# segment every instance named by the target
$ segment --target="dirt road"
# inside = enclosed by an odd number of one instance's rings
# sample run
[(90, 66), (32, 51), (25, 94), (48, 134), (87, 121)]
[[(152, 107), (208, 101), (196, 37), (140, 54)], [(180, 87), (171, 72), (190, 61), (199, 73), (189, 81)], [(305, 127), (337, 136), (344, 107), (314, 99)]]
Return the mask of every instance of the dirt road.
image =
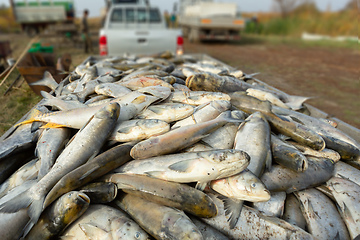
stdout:
[(191, 53), (203, 53), (215, 58), (247, 73), (261, 72), (257, 78), (289, 94), (296, 95), (314, 97), (306, 102), (331, 115), (338, 118), (360, 129), (360, 52), (352, 49), (342, 48), (316, 47), (303, 46), (294, 44), (273, 44), (266, 42), (258, 42), (240, 41), (236, 43), (221, 43), (217, 42), (196, 44), (185, 41), (184, 47), (186, 52)]

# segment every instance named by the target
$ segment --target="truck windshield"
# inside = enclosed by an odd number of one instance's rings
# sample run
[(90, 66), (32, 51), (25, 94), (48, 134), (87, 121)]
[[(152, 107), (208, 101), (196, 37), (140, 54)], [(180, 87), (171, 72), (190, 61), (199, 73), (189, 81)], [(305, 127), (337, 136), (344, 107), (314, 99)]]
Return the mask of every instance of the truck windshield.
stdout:
[(159, 10), (155, 8), (148, 9), (144, 8), (129, 8), (121, 9), (123, 8), (118, 8), (113, 10), (111, 17), (111, 22), (125, 22), (132, 23), (137, 22), (142, 23), (146, 22), (157, 23), (161, 22), (161, 19)]

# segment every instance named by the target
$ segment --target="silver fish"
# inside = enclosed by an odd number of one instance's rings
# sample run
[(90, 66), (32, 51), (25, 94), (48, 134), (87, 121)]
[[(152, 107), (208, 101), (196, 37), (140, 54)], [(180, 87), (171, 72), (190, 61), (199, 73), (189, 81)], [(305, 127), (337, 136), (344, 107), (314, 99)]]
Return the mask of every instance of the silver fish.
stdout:
[(248, 154), (239, 150), (228, 149), (224, 150), (219, 150), (200, 152), (181, 153), (154, 157), (141, 160), (134, 160), (120, 167), (116, 172), (143, 174), (170, 181), (180, 182), (184, 183), (189, 182), (198, 182), (199, 189), (204, 189), (206, 185), (209, 181), (226, 177), (237, 174), (246, 168), (249, 162), (249, 158)]
[(90, 201), (89, 197), (83, 193), (74, 191), (72, 191), (62, 196), (44, 211), (40, 217), (39, 221), (35, 224), (31, 230), (24, 239), (30, 240), (45, 239), (50, 239), (57, 236), (59, 234), (68, 226), (83, 214), (87, 209), (89, 207)]
[(145, 119), (156, 119), (164, 121), (168, 123), (178, 121), (187, 117), (194, 112), (194, 107), (190, 105), (186, 104), (178, 103), (164, 103), (156, 105), (151, 105), (148, 107), (146, 109), (136, 116), (136, 118)]
[(148, 235), (138, 224), (122, 211), (110, 206), (98, 204), (92, 204), (85, 213), (68, 227), (60, 237), (60, 239), (66, 240), (85, 239), (102, 239), (125, 240), (148, 240), (150, 239)]
[[(114, 103), (115, 104), (110, 104), (97, 112), (89, 122), (76, 135), (59, 156), (51, 169), (40, 181), (25, 192), (9, 201), (8, 201), (0, 205), (0, 212), (15, 212), (23, 208), (29, 207), (28, 212), (31, 222), (27, 227), (24, 234), (25, 236), (29, 232), (33, 225), (37, 222), (44, 207), (43, 205), (46, 195), (57, 182), (60, 178), (70, 171), (83, 164), (90, 158), (94, 157), (97, 154), (115, 125), (117, 119), (119, 114), (120, 108), (118, 104)], [(89, 136), (94, 136), (90, 138)]]
[[(143, 159), (151, 157), (156, 156), (172, 153), (185, 148), (197, 142), (211, 132), (222, 126), (230, 121), (234, 121), (238, 122), (240, 120), (236, 119), (235, 120), (230, 117), (231, 113), (229, 111), (223, 113), (216, 118), (212, 120), (205, 122), (186, 126), (172, 130), (164, 134), (144, 140), (135, 145), (131, 151), (131, 156), (135, 159)], [(170, 141), (173, 144), (169, 144)]]
[(223, 233), (227, 235), (232, 239), (272, 239), (276, 240), (281, 239), (287, 240), (288, 239), (313, 239), (312, 235), (302, 229), (283, 220), (275, 217), (269, 217), (262, 214), (258, 211), (248, 206), (244, 205), (237, 223), (233, 229), (230, 229), (225, 213), (224, 206), (220, 199), (215, 194), (208, 194), (213, 200), (218, 207), (219, 211), (218, 215), (213, 218), (201, 218), (201, 220)]
[(271, 216), (275, 217), (282, 218), (284, 210), (286, 196), (286, 192), (273, 192), (271, 193), (271, 197), (268, 201), (254, 202), (253, 202), (252, 206), (263, 214), (267, 216)]
[(199, 230), (184, 212), (179, 210), (151, 202), (130, 194), (126, 194), (115, 200), (115, 204), (130, 215), (137, 223), (151, 235), (157, 239), (170, 239), (199, 240), (203, 238)]
[(337, 203), (339, 211), (349, 231), (351, 239), (355, 239), (360, 236), (360, 224), (359, 226), (360, 218), (360, 186), (348, 180), (340, 178), (334, 177), (326, 181), (326, 186), (330, 191), (335, 199)]
[(350, 239), (348, 231), (345, 224), (342, 219), (334, 203), (326, 196), (324, 194), (313, 188), (309, 188), (301, 191), (294, 192), (295, 196), (297, 197), (300, 202), (300, 207), (307, 223), (308, 231), (317, 239), (325, 239), (323, 240), (339, 238), (340, 239)]
[(189, 125), (208, 121), (213, 119), (220, 115), (221, 113), (230, 109), (231, 105), (229, 101), (223, 100), (216, 100), (204, 104), (197, 107), (192, 115), (175, 123), (172, 127), (172, 129)]
[(113, 140), (119, 142), (124, 142), (139, 141), (152, 137), (150, 136), (155, 136), (163, 134), (169, 131), (170, 127), (167, 122), (156, 119), (131, 119), (133, 120), (123, 121), (119, 122), (115, 128), (112, 134), (110, 135), (109, 140)]

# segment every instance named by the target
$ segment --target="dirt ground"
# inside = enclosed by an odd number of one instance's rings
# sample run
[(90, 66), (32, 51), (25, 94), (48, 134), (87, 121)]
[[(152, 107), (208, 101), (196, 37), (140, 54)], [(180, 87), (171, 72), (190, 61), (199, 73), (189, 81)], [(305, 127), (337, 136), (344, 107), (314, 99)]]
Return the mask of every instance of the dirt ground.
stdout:
[(268, 84), (289, 94), (296, 95), (313, 97), (306, 102), (327, 113), (332, 117), (336, 117), (360, 129), (360, 51), (349, 48), (312, 47), (293, 44), (283, 44), (264, 42), (252, 41), (240, 41), (235, 43), (217, 42), (204, 43), (196, 44), (185, 41), (184, 47), (186, 52), (195, 53), (203, 53), (215, 58), (247, 73), (261, 72), (255, 77)]

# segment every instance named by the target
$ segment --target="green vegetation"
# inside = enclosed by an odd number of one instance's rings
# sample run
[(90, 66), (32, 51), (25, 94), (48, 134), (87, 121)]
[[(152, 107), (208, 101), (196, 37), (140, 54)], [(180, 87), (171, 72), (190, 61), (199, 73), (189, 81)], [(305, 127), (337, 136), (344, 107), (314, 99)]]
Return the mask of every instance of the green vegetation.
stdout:
[(265, 35), (271, 35), (294, 36), (299, 37), (304, 32), (334, 36), (342, 35), (345, 36), (357, 36), (358, 28), (358, 24), (354, 24), (354, 22), (357, 17), (357, 12), (356, 8), (350, 8), (350, 7), (338, 12), (320, 12), (314, 3), (308, 2), (310, 3), (305, 3), (299, 6), (284, 18), (279, 15), (281, 14), (263, 14), (258, 17), (258, 22), (249, 21), (244, 32), (249, 33)]

